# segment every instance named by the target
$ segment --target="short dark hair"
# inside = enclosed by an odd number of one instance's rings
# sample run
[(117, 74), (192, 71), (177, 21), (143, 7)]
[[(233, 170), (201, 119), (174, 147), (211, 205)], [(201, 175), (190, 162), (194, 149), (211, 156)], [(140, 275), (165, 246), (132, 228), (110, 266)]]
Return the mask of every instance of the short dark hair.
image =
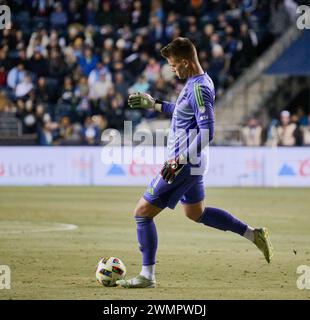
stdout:
[(172, 58), (181, 59), (193, 59), (197, 58), (197, 53), (196, 49), (194, 45), (190, 39), (181, 37), (177, 37), (160, 51), (162, 56), (162, 57), (167, 58), (174, 57)]

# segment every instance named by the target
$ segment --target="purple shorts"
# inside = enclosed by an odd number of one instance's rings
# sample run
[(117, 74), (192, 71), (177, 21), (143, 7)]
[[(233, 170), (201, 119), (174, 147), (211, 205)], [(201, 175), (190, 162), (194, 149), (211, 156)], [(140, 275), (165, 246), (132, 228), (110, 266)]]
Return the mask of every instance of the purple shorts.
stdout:
[(173, 183), (169, 184), (163, 180), (160, 173), (154, 178), (148, 186), (143, 196), (145, 200), (153, 205), (163, 209), (167, 207), (174, 209), (179, 200), (185, 204), (193, 204), (199, 202), (203, 200), (205, 195), (204, 191), (203, 176), (201, 175), (190, 175), (190, 166), (186, 165), (177, 176)]

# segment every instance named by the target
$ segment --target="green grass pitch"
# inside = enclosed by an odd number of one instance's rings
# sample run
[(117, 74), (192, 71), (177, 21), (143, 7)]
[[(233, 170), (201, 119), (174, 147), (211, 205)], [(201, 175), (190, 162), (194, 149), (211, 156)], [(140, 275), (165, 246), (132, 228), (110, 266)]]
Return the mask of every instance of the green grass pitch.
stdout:
[[(127, 267), (127, 277), (135, 276), (140, 270), (141, 259), (136, 240), (135, 220), (131, 217), (133, 209), (144, 188), (108, 187), (0, 187), (0, 265), (9, 265), (11, 269), (11, 289), (0, 289), (0, 299), (202, 299), (310, 299), (310, 290), (299, 290), (296, 285), (296, 281), (299, 276), (295, 271), (299, 265), (310, 265), (310, 212), (309, 189), (214, 188), (208, 188), (206, 204), (226, 209), (253, 226), (266, 226), (270, 229), (271, 239), (275, 248), (274, 260), (269, 266), (253, 244), (237, 235), (212, 229), (191, 221), (184, 216), (180, 205), (174, 210), (165, 210), (156, 219), (159, 241), (157, 260), (157, 279), (158, 287), (154, 289), (138, 289), (108, 288), (100, 286), (95, 280), (95, 268), (98, 261), (102, 256), (116, 256), (122, 259)], [(71, 231), (62, 231), (40, 232), (48, 223), (64, 223), (77, 225), (78, 229)], [(16, 232), (25, 227), (24, 232)]]

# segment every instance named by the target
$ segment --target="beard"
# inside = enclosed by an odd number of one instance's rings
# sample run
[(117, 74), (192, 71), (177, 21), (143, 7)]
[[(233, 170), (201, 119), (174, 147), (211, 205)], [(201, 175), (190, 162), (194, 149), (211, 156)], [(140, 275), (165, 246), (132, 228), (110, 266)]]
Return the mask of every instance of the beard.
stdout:
[(187, 68), (183, 67), (181, 69), (180, 67), (177, 73), (178, 78), (179, 76), (179, 79), (184, 79), (188, 78), (188, 72)]

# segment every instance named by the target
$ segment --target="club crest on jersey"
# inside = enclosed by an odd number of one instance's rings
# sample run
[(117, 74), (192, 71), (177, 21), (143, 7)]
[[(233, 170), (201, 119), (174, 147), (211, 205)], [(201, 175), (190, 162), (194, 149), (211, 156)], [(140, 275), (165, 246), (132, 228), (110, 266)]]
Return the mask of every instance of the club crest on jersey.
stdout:
[(204, 113), (206, 110), (204, 103), (201, 89), (200, 84), (194, 84), (194, 91), (195, 99), (199, 109), (200, 113)]

